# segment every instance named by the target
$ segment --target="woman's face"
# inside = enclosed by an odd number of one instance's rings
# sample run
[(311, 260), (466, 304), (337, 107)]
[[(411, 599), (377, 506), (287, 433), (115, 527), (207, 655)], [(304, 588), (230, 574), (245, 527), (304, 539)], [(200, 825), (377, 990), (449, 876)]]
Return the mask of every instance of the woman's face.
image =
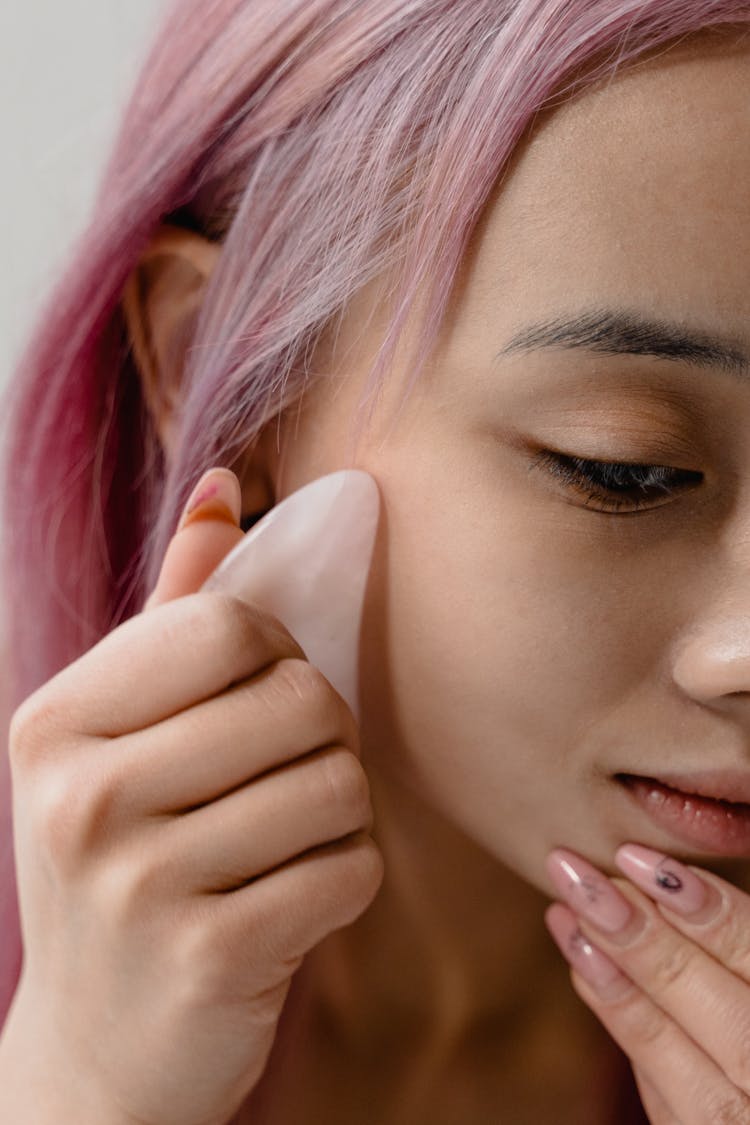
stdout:
[[(667, 347), (670, 336), (716, 336), (750, 352), (750, 48), (683, 45), (548, 113), (521, 148), (476, 229), (438, 349), (398, 419), (409, 338), (356, 460), (379, 483), (383, 507), (362, 630), (362, 741), (365, 765), (411, 788), (496, 857), (545, 890), (544, 855), (555, 845), (569, 846), (608, 868), (617, 845), (631, 839), (697, 859), (706, 855), (654, 824), (613, 775), (621, 773), (650, 776), (725, 768), (750, 772), (750, 371), (706, 348)], [(356, 402), (387, 323), (373, 285), (354, 302), (320, 364), (328, 374), (291, 413), (279, 477), (282, 495), (346, 463), (344, 452)], [(547, 449), (586, 459), (667, 466), (673, 493), (649, 486), (637, 506), (635, 485), (616, 497), (559, 477), (535, 458)], [(556, 347), (546, 343), (539, 325), (573, 321)], [(659, 321), (659, 349), (629, 319)]]

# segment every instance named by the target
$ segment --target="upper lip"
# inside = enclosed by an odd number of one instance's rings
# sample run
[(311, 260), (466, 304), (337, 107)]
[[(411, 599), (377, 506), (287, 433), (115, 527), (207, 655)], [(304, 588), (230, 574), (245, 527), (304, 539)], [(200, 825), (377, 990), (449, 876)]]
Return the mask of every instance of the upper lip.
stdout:
[(750, 804), (750, 771), (726, 770), (713, 770), (688, 773), (675, 773), (645, 774), (623, 773), (618, 776), (624, 779), (630, 778), (642, 780), (651, 780), (681, 792), (688, 796), (697, 796), (736, 803)]

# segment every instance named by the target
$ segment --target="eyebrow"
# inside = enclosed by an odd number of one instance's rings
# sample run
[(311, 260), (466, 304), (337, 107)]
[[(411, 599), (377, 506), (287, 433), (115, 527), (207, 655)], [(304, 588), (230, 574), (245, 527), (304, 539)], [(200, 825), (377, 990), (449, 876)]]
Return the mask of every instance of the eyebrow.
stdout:
[(737, 341), (696, 330), (689, 330), (678, 323), (650, 318), (633, 311), (603, 308), (583, 311), (571, 317), (560, 317), (529, 325), (517, 330), (496, 358), (516, 353), (548, 348), (581, 349), (609, 355), (629, 354), (650, 356), (702, 367), (713, 367), (741, 379), (750, 379), (750, 356)]

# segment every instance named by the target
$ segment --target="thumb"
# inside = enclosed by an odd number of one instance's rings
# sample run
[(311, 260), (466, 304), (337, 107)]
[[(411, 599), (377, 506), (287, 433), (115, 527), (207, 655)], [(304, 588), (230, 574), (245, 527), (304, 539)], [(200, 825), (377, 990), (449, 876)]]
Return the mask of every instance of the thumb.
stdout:
[(212, 468), (205, 473), (196, 486), (186, 504), (176, 531), (167, 548), (156, 586), (144, 604), (142, 612), (178, 597), (198, 591), (209, 576), (222, 560), (245, 535), (239, 525), (241, 517), (241, 491), (238, 479), (230, 469)]

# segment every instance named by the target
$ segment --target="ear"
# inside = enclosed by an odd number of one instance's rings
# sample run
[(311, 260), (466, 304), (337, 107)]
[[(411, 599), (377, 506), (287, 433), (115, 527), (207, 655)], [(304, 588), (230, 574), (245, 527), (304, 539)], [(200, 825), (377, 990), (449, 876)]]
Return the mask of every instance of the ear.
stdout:
[[(121, 304), (147, 407), (151, 415), (167, 460), (171, 458), (175, 443), (185, 358), (206, 286), (221, 252), (221, 246), (194, 232), (163, 223), (150, 241), (124, 287)], [(250, 513), (263, 513), (274, 505), (272, 470), (261, 463), (267, 444), (262, 434), (250, 455), (246, 454), (233, 469), (238, 476), (243, 492), (243, 522)]]
[(174, 445), (175, 412), (180, 400), (186, 348), (197, 316), (205, 287), (221, 251), (220, 246), (191, 231), (163, 224), (151, 240), (125, 285), (121, 303), (146, 402), (166, 454), (170, 455)]

